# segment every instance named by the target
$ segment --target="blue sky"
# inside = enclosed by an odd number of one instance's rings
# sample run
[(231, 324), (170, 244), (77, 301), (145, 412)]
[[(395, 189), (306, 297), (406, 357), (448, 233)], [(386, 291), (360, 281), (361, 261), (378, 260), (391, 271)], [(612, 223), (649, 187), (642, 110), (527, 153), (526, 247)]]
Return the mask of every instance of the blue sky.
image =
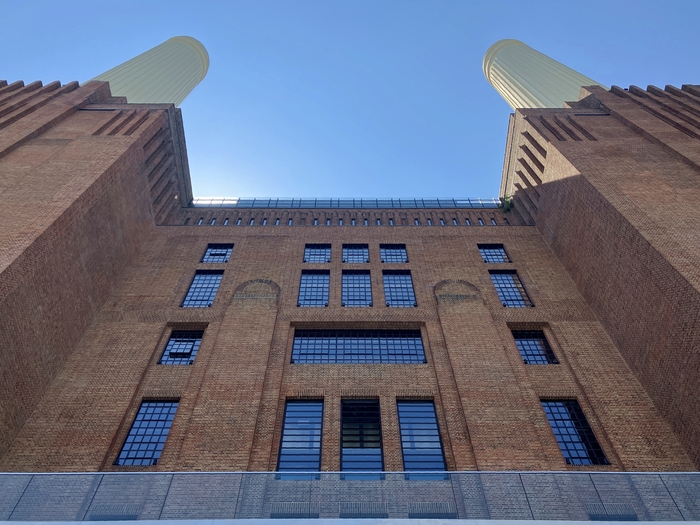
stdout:
[(190, 35), (200, 40), (210, 52), (211, 64), (208, 75), (182, 105), (194, 196), (254, 197), (497, 197), (510, 109), (485, 80), (480, 66), (485, 49), (501, 38), (516, 38), (606, 85), (700, 84), (700, 1), (616, 1), (558, 2), (554, 1), (378, 0), (263, 0), (216, 2), (152, 1), (3, 1), (0, 40), (0, 79), (84, 81), (176, 35)]

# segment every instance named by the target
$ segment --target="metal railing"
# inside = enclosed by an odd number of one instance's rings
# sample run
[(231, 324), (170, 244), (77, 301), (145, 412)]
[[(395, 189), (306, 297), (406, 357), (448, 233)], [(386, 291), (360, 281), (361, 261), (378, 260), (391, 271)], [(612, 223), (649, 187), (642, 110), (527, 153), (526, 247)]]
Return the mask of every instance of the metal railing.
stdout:
[(122, 472), (116, 473), (0, 473), (0, 519), (14, 521), (65, 521), (187, 519), (290, 518), (440, 518), (520, 520), (608, 520), (671, 521), (700, 520), (700, 473), (521, 472), (496, 472), (378, 473), (373, 476), (336, 473), (293, 474), (269, 473), (146, 473)]
[(291, 199), (269, 198), (221, 198), (204, 197), (194, 198), (189, 207), (206, 208), (261, 208), (346, 209), (420, 209), (460, 208), (491, 209), (499, 207), (500, 201), (494, 198), (488, 199), (454, 199), (450, 198), (432, 199), (373, 199), (347, 198), (335, 199), (299, 198)]

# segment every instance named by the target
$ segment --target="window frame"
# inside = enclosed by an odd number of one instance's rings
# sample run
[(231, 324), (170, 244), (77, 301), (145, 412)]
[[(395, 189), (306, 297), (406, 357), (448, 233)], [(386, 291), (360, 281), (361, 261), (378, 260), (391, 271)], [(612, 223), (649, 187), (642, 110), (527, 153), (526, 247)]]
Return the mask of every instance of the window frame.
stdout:
[[(541, 404), (544, 414), (559, 448), (563, 458), (568, 465), (579, 466), (611, 465), (584, 412), (577, 400), (573, 399), (540, 399)], [(570, 437), (559, 439), (559, 434), (553, 424), (554, 417), (550, 418), (550, 414), (545, 405), (564, 404), (569, 417), (560, 421), (569, 421), (571, 424), (558, 426), (556, 428), (575, 429), (575, 435), (568, 431), (562, 435), (566, 436), (576, 436), (579, 441)], [(587, 456), (568, 457), (568, 452), (582, 448), (586, 450)], [(581, 447), (576, 447), (577, 442)], [(572, 412), (578, 412), (572, 416)], [(580, 434), (581, 430), (585, 435)]]
[[(297, 303), (297, 307), (328, 307), (329, 303), (330, 289), (330, 270), (302, 270), (300, 280), (299, 291)], [(325, 293), (325, 301), (319, 300), (317, 304), (304, 304), (302, 301), (302, 297), (312, 297), (315, 295), (310, 292), (306, 293), (306, 289), (320, 288), (320, 286), (313, 286), (313, 279), (309, 279), (309, 283), (305, 283), (305, 276), (313, 276), (316, 275), (322, 275), (326, 276), (323, 293)]]
[[(138, 409), (135, 414), (128, 432), (125, 437), (119, 452), (113, 464), (116, 466), (138, 466), (143, 467), (156, 466), (161, 458), (166, 442), (179, 406), (180, 399), (172, 401), (143, 399), (140, 404)], [(170, 409), (166, 416), (163, 426), (164, 432), (160, 432), (158, 440), (152, 440), (147, 441), (139, 439), (139, 437), (155, 437), (155, 432), (145, 433), (139, 433), (138, 428), (152, 429), (155, 427), (147, 423), (154, 421), (162, 421), (162, 418), (154, 419), (145, 419), (149, 408), (157, 408), (156, 406), (150, 407), (147, 405), (170, 405)], [(136, 457), (132, 458), (128, 457), (132, 447), (126, 448), (130, 443), (134, 443), (138, 445), (147, 444), (148, 446), (147, 451), (152, 449), (153, 453), (150, 457), (144, 456), (140, 458)], [(139, 421), (146, 422), (145, 426), (140, 425), (136, 426)], [(140, 460), (140, 463), (130, 463), (129, 460)], [(135, 448), (138, 454), (140, 447)], [(144, 463), (144, 461), (149, 461), (149, 463)]]
[[(382, 270), (385, 303), (387, 307), (396, 308), (418, 307), (414, 284), (413, 285), (412, 275), (410, 270)], [(398, 286), (391, 286), (391, 282), (387, 283), (387, 277), (392, 276), (397, 276), (399, 275), (407, 276), (410, 287), (406, 285), (400, 287)], [(411, 293), (407, 293), (408, 299), (405, 300), (397, 298), (392, 300), (392, 295), (397, 295), (390, 292), (393, 290), (399, 290), (402, 289), (406, 289)], [(411, 302), (411, 296), (413, 299), (412, 304), (406, 304)], [(396, 304), (392, 304), (392, 302), (396, 302)]]
[[(504, 308), (526, 308), (535, 306), (530, 297), (516, 270), (489, 270), (489, 275), (500, 302)], [(494, 280), (494, 276), (499, 276), (501, 275), (510, 275), (512, 286), (506, 287), (505, 285), (507, 281), (500, 279)], [(514, 291), (518, 291), (520, 298), (520, 302), (508, 297), (507, 291), (510, 295), (514, 295)], [(498, 285), (496, 281), (501, 281)]]
[[(212, 307), (223, 279), (224, 270), (215, 270), (199, 269), (201, 270), (196, 270), (187, 292), (180, 306), (182, 308), (205, 308)], [(197, 277), (207, 275), (218, 275), (219, 278), (214, 286), (199, 286), (196, 288), (192, 288), (198, 280)], [(201, 299), (197, 300), (190, 298), (191, 294), (196, 296), (196, 290), (201, 289), (206, 289), (211, 288), (207, 301)], [(206, 303), (208, 304), (189, 304), (192, 303)]]
[[(234, 249), (234, 243), (209, 243), (199, 263), (208, 264), (223, 264), (228, 263), (232, 254), (232, 250)], [(215, 250), (227, 252), (223, 255), (214, 255), (209, 252)], [(217, 257), (223, 258), (223, 260), (208, 260), (208, 258), (215, 258)]]
[[(341, 306), (350, 308), (361, 307), (368, 308), (373, 306), (372, 289), (371, 275), (369, 270), (343, 269), (341, 276)], [(366, 277), (366, 279), (352, 279), (352, 276), (359, 276)], [(362, 301), (359, 299), (363, 297)]]

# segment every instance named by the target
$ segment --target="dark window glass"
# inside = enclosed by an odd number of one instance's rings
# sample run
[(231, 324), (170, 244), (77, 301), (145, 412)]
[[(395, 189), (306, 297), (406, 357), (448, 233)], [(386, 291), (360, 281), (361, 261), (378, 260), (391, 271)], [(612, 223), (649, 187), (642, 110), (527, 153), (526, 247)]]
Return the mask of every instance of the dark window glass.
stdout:
[(432, 226), (432, 219), (430, 218), (427, 219), (427, 224), (430, 226)]
[(527, 307), (534, 306), (530, 300), (516, 272), (514, 271), (494, 271), (489, 272), (492, 281), (495, 287), (499, 297), (504, 307)]
[(342, 273), (342, 306), (347, 307), (372, 307), (372, 298), (370, 272), (362, 270), (344, 270)]
[(299, 295), (298, 302), (298, 306), (305, 307), (324, 307), (328, 306), (330, 275), (329, 271), (325, 270), (303, 270), (301, 276)]
[(368, 245), (364, 244), (344, 244), (342, 250), (342, 263), (369, 263), (369, 254)]
[(210, 225), (213, 225), (211, 226), (215, 225), (216, 221), (216, 220), (217, 219), (213, 218), (210, 223)]
[(367, 218), (363, 219), (364, 226), (368, 226), (369, 222)]
[(386, 304), (389, 307), (416, 307), (417, 305), (413, 287), (411, 275), (409, 270), (383, 270), (384, 289)]
[(456, 218), (453, 218), (452, 221), (453, 225), (456, 226), (458, 225), (458, 222)]
[(225, 218), (223, 224), (224, 226), (228, 225), (229, 221), (229, 218)]
[(485, 263), (509, 263), (511, 262), (502, 244), (477, 244), (479, 251)]
[(484, 224), (483, 220), (480, 218), (478, 218), (478, 222), (480, 226), (483, 226)]
[(198, 270), (195, 275), (187, 294), (181, 306), (186, 308), (189, 307), (210, 307), (213, 302), (223, 275), (223, 271), (217, 270)]
[(197, 225), (202, 225), (203, 221), (203, 218), (200, 218), (197, 223)]
[(295, 331), (291, 363), (302, 364), (324, 364), (347, 363), (359, 364), (374, 363), (397, 364), (424, 364), (426, 360), (420, 330), (299, 330)]
[(242, 219), (240, 218), (238, 218), (236, 222), (236, 225), (238, 226), (242, 225), (241, 224)]
[(234, 245), (232, 244), (209, 244), (202, 259), (201, 263), (225, 263), (229, 261)]
[(558, 362), (543, 332), (539, 331), (511, 331), (517, 347), (523, 360), (527, 364), (557, 364)]
[(184, 225), (188, 225), (190, 220), (189, 216), (188, 218), (185, 219), (184, 224)]
[(605, 465), (609, 464), (580, 406), (577, 401), (566, 400), (568, 401), (542, 401), (543, 408), (563, 456), (567, 464), (576, 465)]
[(446, 224), (444, 219), (442, 218), (439, 219), (440, 223), (441, 226), (445, 226)]
[(263, 218), (262, 223), (262, 224), (264, 227), (267, 223), (267, 218)]
[(419, 219), (415, 218), (417, 219), (414, 219), (414, 225), (419, 226), (420, 224), (420, 223)]
[(407, 253), (405, 244), (380, 244), (380, 258), (382, 263), (408, 263)]
[(339, 226), (343, 226), (343, 219), (341, 218), (338, 219), (338, 224)]
[(293, 400), (286, 403), (278, 466), (277, 471), (320, 471), (320, 465), (323, 407), (323, 401), (302, 401)]
[(331, 259), (331, 244), (306, 244), (305, 247), (303, 263), (329, 263)]
[(492, 218), (491, 221), (492, 225), (497, 225), (497, 224), (496, 220)]
[(394, 219), (392, 218), (389, 219), (389, 224), (390, 226), (394, 226)]
[(289, 218), (287, 222), (288, 227), (289, 226), (292, 226), (293, 222), (293, 219), (291, 218)]
[(331, 224), (331, 220), (332, 219), (328, 218), (326, 220), (326, 226), (330, 226)]
[(275, 220), (275, 226), (278, 226), (280, 224), (280, 220), (281, 219), (277, 218)]
[(343, 400), (341, 404), (341, 470), (346, 472), (383, 471), (383, 465), (380, 412), (379, 410), (379, 400)]
[(161, 454), (179, 403), (178, 402), (144, 401), (141, 405), (124, 444), (116, 461), (115, 465), (132, 465), (145, 466), (156, 465)]
[(466, 218), (465, 221), (466, 225), (470, 226), (471, 224), (471, 222), (469, 218)]
[(405, 471), (444, 471), (446, 468), (433, 401), (401, 401), (397, 403), (404, 467)]
[(158, 364), (185, 365), (189, 365), (193, 363), (201, 342), (203, 335), (203, 331), (173, 331), (168, 342), (161, 358)]

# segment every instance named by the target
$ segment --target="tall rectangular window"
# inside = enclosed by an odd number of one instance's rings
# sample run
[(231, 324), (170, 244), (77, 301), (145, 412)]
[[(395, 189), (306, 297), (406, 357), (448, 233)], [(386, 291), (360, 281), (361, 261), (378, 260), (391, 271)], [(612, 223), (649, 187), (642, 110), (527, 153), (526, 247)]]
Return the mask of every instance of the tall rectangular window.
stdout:
[(234, 245), (232, 244), (209, 244), (201, 261), (203, 263), (225, 263), (229, 261)]
[(191, 307), (211, 307), (215, 297), (223, 275), (223, 270), (197, 270), (187, 294), (181, 306), (186, 308)]
[(477, 246), (484, 262), (487, 263), (509, 263), (511, 262), (502, 244), (478, 244)]
[(383, 275), (384, 289), (386, 306), (391, 307), (416, 307), (417, 305), (412, 280), (411, 274), (409, 270), (384, 270)]
[(400, 401), (397, 403), (404, 467), (405, 471), (444, 471), (446, 468), (434, 405), (433, 401)]
[(297, 364), (334, 364), (343, 363), (362, 364), (373, 363), (396, 364), (426, 364), (426, 359), (420, 330), (295, 330), (291, 362)]
[(561, 451), (567, 464), (576, 465), (605, 465), (609, 464), (578, 402), (573, 400), (564, 400), (560, 401), (541, 401), (543, 408)]
[(364, 244), (344, 244), (342, 250), (342, 263), (369, 263), (369, 254), (368, 245)]
[(363, 270), (344, 270), (342, 273), (342, 306), (347, 307), (372, 307), (372, 297), (370, 272)]
[(342, 400), (341, 405), (341, 471), (352, 472), (383, 471), (383, 466), (380, 409), (378, 400), (353, 400)]
[(298, 302), (297, 306), (304, 307), (328, 307), (329, 297), (330, 273), (328, 270), (303, 270), (301, 276)]
[(405, 244), (380, 244), (380, 259), (382, 263), (408, 263), (407, 253)]
[(323, 407), (323, 401), (290, 400), (286, 402), (283, 429), (277, 471), (320, 471), (320, 465)]
[(306, 244), (305, 247), (303, 263), (329, 263), (331, 260), (331, 244)]
[(529, 307), (534, 306), (526, 292), (515, 270), (491, 270), (489, 273), (498, 295), (504, 307)]
[(527, 364), (559, 364), (544, 334), (541, 330), (519, 331), (513, 330), (512, 334), (523, 361)]
[(171, 335), (161, 358), (158, 364), (179, 365), (188, 365), (192, 364), (198, 351), (203, 335), (203, 331), (173, 331)]
[(161, 454), (169, 431), (171, 427), (179, 402), (175, 401), (144, 401), (141, 405), (124, 444), (114, 464), (126, 466), (126, 465), (147, 466), (156, 465)]

